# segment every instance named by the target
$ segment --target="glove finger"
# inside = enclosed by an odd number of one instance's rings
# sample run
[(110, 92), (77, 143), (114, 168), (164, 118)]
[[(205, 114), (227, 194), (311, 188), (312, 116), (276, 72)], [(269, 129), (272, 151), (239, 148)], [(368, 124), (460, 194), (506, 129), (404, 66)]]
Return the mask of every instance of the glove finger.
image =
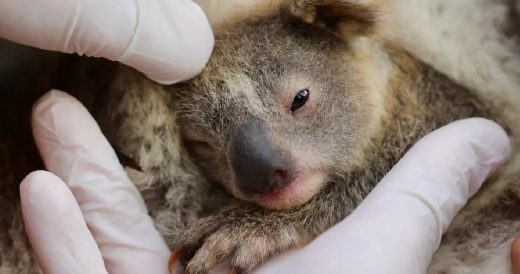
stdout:
[(201, 70), (210, 56), (213, 45), (213, 37), (210, 25), (201, 9), (190, 0), (159, 0), (155, 1), (137, 0), (114, 0), (110, 1), (96, 0), (52, 0), (42, 1), (20, 0), (0, 0), (0, 36), (20, 43), (45, 49), (105, 58), (123, 63), (143, 72), (152, 79), (164, 84), (169, 84), (193, 77)]
[[(353, 226), (343, 233), (353, 233), (351, 243), (366, 240), (372, 248), (377, 248), (377, 252), (371, 252), (385, 262), (386, 271), (375, 264), (360, 269), (360, 273), (425, 273), (433, 254), (440, 244), (442, 235), (458, 212), (471, 196), (475, 194), (487, 177), (509, 158), (511, 148), (509, 138), (504, 130), (494, 122), (480, 118), (473, 118), (453, 123), (431, 133), (416, 144), (387, 175), (354, 213), (351, 219), (347, 217), (344, 226)], [(357, 253), (360, 258), (364, 258), (365, 262), (369, 260), (368, 253)], [(367, 235), (373, 235), (377, 233), (378, 240), (369, 240)], [(361, 237), (354, 240), (354, 234)], [(370, 222), (366, 216), (371, 216)]]
[(296, 273), (358, 273), (362, 274), (379, 273), (384, 274), (425, 273), (434, 252), (438, 247), (442, 234), (458, 211), (477, 190), (488, 175), (508, 158), (511, 148), (507, 135), (501, 127), (491, 121), (479, 118), (473, 118), (453, 123), (430, 134), (417, 143), (385, 177), (352, 214), (304, 248), (284, 258), (280, 258), (260, 269), (257, 273), (285, 273), (290, 269)]
[(37, 171), (28, 175), (22, 182), (20, 186), (21, 204), (25, 229), (40, 265), (45, 273), (52, 274), (67, 274), (71, 273), (86, 274), (107, 273), (99, 250), (84, 220), (78, 205), (69, 189), (63, 181), (51, 173), (43, 171)]
[(164, 241), (154, 226), (139, 192), (128, 178), (109, 143), (102, 134), (98, 126), (85, 108), (74, 98), (62, 92), (51, 91), (37, 102), (33, 110), (32, 125), (36, 143), (47, 169), (57, 175), (67, 183), (79, 204), (85, 219), (101, 251), (106, 267), (110, 273), (167, 273), (167, 264), (169, 251)]

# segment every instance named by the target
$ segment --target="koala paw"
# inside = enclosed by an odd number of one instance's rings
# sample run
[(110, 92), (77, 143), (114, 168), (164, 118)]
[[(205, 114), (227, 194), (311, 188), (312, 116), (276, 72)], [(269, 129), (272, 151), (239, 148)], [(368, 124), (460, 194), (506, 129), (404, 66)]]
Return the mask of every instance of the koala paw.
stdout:
[(243, 205), (224, 209), (214, 215), (203, 218), (196, 223), (182, 235), (177, 251), (171, 257), (178, 257), (189, 274), (204, 274), (209, 272), (216, 266), (227, 259), (231, 259), (232, 273), (249, 273), (256, 266), (267, 258), (295, 246), (300, 245), (303, 241), (288, 214), (270, 211), (252, 206)]

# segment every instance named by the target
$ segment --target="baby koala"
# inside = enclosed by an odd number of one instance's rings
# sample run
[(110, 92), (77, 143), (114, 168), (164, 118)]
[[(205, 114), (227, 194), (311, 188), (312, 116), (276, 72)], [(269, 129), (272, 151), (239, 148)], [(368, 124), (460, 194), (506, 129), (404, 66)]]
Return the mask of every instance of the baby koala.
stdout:
[[(194, 274), (209, 273), (218, 263), (230, 259), (234, 272), (248, 273), (269, 257), (306, 244), (349, 215), (408, 149), (422, 136), (454, 120), (477, 116), (491, 118), (509, 130), (513, 143), (513, 160), (482, 189), (477, 199), (461, 212), (444, 236), (428, 270), (428, 274), (511, 274), (509, 255), (511, 242), (520, 232), (519, 145), (517, 82), (503, 80), (515, 76), (514, 58), (493, 46), (503, 42), (501, 34), (494, 38), (489, 26), (460, 48), (452, 48), (466, 37), (466, 30), (449, 32), (441, 51), (425, 56), (420, 46), (434, 40), (428, 31), (415, 43), (407, 44), (415, 35), (403, 35), (405, 41), (390, 38), (383, 28), (393, 28), (385, 21), (391, 9), (390, 1), (376, 0), (264, 0), (261, 8), (235, 14), (225, 23), (215, 26), (215, 50), (205, 69), (195, 79), (170, 86), (161, 86), (132, 69), (106, 60), (40, 52), (34, 55), (22, 49), (23, 59), (12, 59), (31, 69), (4, 76), (5, 100), (0, 100), (0, 118), (11, 131), (0, 135), (0, 175), (4, 230), (0, 235), (0, 268), (10, 273), (40, 273), (23, 232), (18, 195), (18, 183), (29, 171), (42, 167), (32, 140), (27, 116), (35, 99), (51, 87), (70, 91), (89, 109), (112, 144), (118, 150), (130, 176), (142, 195), (158, 229), (181, 262), (179, 266)], [(422, 18), (427, 9), (439, 25), (476, 14), (469, 29), (481, 28), (483, 20), (495, 26), (501, 22), (507, 5), (520, 0), (438, 1), (394, 0), (401, 6), (413, 5), (423, 7), (397, 13), (404, 24), (415, 24), (418, 17), (425, 20), (414, 31), (421, 31), (430, 17)], [(440, 68), (467, 85), (478, 88), (490, 82), (483, 91), (469, 91), (408, 53), (405, 46), (427, 60), (440, 57)], [(476, 41), (488, 43), (490, 38), (497, 42), (477, 49), (490, 49), (493, 54), (481, 54), (473, 64), (472, 52), (461, 58), (457, 55)], [(496, 70), (497, 63), (510, 70), (506, 77)], [(437, 37), (442, 37), (446, 27), (438, 27)], [(468, 11), (459, 19), (460, 10)]]
[(247, 273), (267, 258), (292, 248), (304, 245), (347, 216), (417, 140), (429, 132), (454, 120), (473, 116), (500, 118), (470, 92), (385, 39), (377, 32), (385, 6), (385, 1), (319, 0), (288, 0), (275, 3), (271, 8), (233, 21), (217, 28), (214, 53), (202, 73), (192, 80), (169, 88), (178, 97), (176, 118), (181, 131), (183, 142), (207, 180), (220, 184), (235, 197), (197, 222), (181, 235), (176, 255), (190, 274), (207, 273), (229, 257), (235, 272)]

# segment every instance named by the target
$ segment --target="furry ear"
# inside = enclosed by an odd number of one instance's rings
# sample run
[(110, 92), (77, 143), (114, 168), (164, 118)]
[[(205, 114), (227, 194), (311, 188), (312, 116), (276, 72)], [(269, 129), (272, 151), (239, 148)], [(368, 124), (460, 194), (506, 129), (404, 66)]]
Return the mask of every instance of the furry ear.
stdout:
[(288, 12), (308, 23), (312, 24), (316, 24), (330, 29), (341, 34), (353, 33), (358, 34), (365, 34), (374, 31), (380, 19), (380, 14), (386, 1), (384, 0), (287, 0), (286, 5)]

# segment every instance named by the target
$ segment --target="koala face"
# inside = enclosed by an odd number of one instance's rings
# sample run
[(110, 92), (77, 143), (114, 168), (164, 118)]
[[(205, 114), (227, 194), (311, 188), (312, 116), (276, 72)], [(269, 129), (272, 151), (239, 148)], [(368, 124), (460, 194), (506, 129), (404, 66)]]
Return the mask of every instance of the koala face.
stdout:
[(253, 202), (270, 209), (286, 209), (303, 204), (319, 192), (331, 176), (340, 174), (343, 168), (350, 165), (353, 155), (358, 153), (359, 145), (365, 138), (367, 119), (366, 106), (368, 102), (366, 89), (346, 38), (319, 25), (307, 23), (296, 16), (281, 13), (266, 17), (242, 22), (238, 26), (217, 34), (213, 55), (204, 71), (193, 80), (174, 87), (181, 98), (178, 116), (184, 142), (197, 164), (208, 179), (220, 183), (237, 198)]

